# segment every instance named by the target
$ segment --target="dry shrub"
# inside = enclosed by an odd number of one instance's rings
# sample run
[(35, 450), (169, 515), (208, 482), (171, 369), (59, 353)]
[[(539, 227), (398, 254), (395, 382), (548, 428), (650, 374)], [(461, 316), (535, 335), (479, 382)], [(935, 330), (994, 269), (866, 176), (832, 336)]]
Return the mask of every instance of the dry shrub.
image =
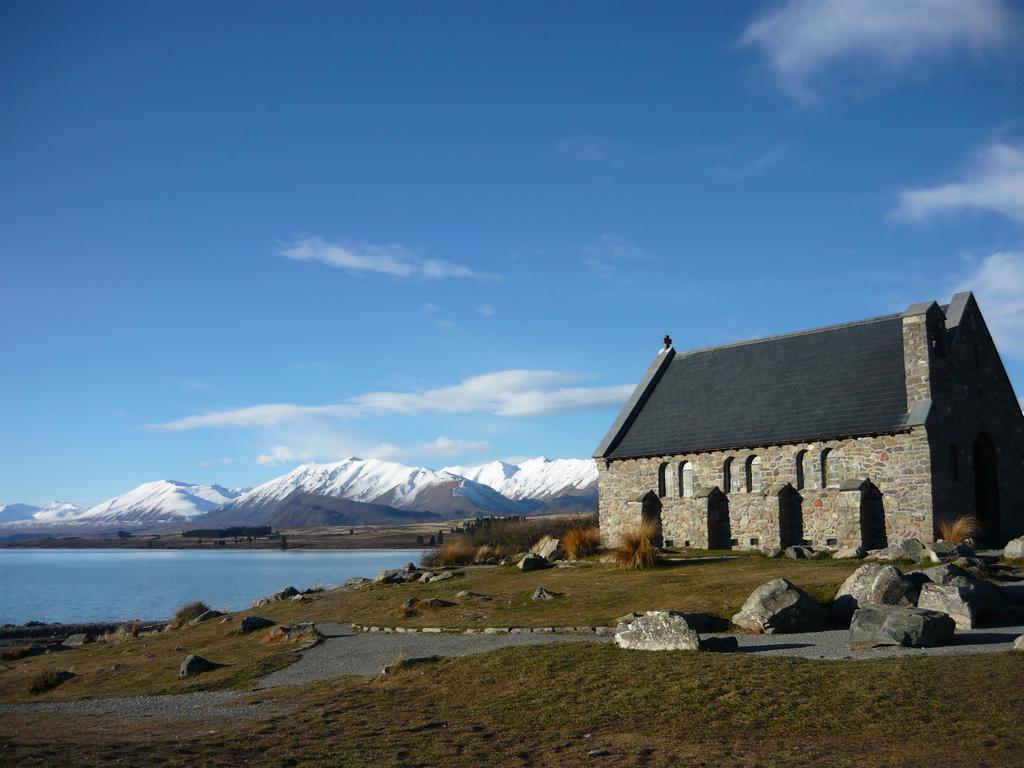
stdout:
[(41, 694), (53, 689), (72, 677), (72, 673), (66, 671), (48, 670), (41, 671), (31, 679), (29, 690), (31, 694)]
[(440, 560), (442, 565), (447, 566), (458, 566), (467, 565), (473, 563), (477, 552), (477, 546), (465, 539), (460, 538), (452, 541), (447, 542), (441, 547), (440, 554)]
[(579, 559), (594, 555), (601, 547), (601, 536), (599, 527), (575, 527), (567, 531), (560, 542), (570, 559)]
[(962, 544), (968, 539), (980, 532), (980, 526), (977, 518), (972, 515), (962, 515), (953, 520), (943, 520), (938, 523), (939, 534), (941, 538), (953, 544)]
[(478, 547), (476, 550), (474, 557), (474, 562), (479, 563), (485, 563), (490, 559), (496, 557), (496, 551), (494, 547), (486, 544)]
[[(173, 629), (177, 629), (186, 625), (193, 619), (211, 609), (202, 601), (195, 601), (185, 605), (179, 609), (169, 624), (169, 628)], [(135, 637), (139, 633), (136, 625), (135, 632)]]
[(621, 534), (619, 546), (614, 551), (616, 561), (621, 567), (638, 570), (653, 567), (657, 562), (657, 555), (653, 542), (656, 531), (655, 525), (649, 522), (627, 530)]

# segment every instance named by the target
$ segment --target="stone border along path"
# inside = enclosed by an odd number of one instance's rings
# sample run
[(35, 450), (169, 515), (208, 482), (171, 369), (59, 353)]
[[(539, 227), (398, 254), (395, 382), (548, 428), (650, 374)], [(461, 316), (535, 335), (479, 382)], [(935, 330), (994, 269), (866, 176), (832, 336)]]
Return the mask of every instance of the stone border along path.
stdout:
[[(319, 624), (323, 640), (317, 645), (300, 653), (300, 660), (259, 680), (257, 690), (307, 683), (344, 675), (376, 677), (385, 666), (401, 655), (408, 657), (456, 657), (500, 649), (504, 647), (538, 645), (565, 642), (612, 642), (610, 636), (593, 634), (519, 633), (480, 634), (355, 632), (351, 625)], [(0, 705), (0, 715), (37, 712), (108, 717), (199, 720), (210, 717), (265, 719), (280, 714), (280, 710), (270, 703), (249, 699), (252, 694), (220, 691), (173, 695)], [(905, 656), (936, 655), (1010, 651), (1015, 637), (1024, 634), (1024, 625), (958, 630), (951, 645), (932, 648), (882, 648), (854, 652), (849, 649), (849, 630), (839, 629), (808, 633), (765, 635), (736, 635), (739, 653), (826, 660), (871, 659)], [(731, 636), (718, 633), (708, 634), (701, 638)]]

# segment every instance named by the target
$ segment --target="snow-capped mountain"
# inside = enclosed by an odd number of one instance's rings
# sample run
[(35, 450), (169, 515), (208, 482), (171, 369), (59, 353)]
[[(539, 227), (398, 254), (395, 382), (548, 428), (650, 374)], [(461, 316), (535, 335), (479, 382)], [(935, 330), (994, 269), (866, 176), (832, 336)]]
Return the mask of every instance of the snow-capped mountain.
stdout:
[(35, 505), (20, 503), (0, 504), (0, 523), (10, 523), (34, 521), (41, 521), (46, 522), (54, 520), (61, 520), (67, 517), (73, 517), (81, 512), (80, 507), (69, 502), (53, 501), (41, 507)]
[(154, 524), (184, 521), (203, 514), (237, 497), (241, 491), (228, 489), (218, 485), (197, 485), (171, 480), (160, 480), (144, 484), (82, 512), (72, 518), (64, 518), (63, 521), (85, 524)]
[(590, 459), (550, 459), (539, 457), (515, 465), (500, 461), (476, 466), (456, 466), (444, 467), (441, 471), (462, 476), (493, 488), (508, 498), (515, 500), (547, 501), (567, 496), (596, 498), (598, 477), (596, 464)]
[(313, 463), (302, 465), (285, 475), (263, 484), (226, 503), (209, 516), (210, 520), (244, 520), (254, 523), (259, 519), (273, 515), (285, 499), (295, 492), (348, 499), (353, 501), (387, 506), (402, 510), (437, 513), (445, 517), (481, 514), (519, 514), (522, 510), (520, 506), (488, 486), (451, 473), (374, 459), (367, 460), (352, 457), (333, 463)]

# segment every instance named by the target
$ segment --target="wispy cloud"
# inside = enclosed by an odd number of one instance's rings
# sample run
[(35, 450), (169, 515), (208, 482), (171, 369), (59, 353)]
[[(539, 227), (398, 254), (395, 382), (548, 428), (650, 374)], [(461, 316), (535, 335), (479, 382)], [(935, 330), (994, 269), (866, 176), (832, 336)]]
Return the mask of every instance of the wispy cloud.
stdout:
[(603, 234), (597, 241), (579, 246), (575, 249), (583, 256), (584, 264), (593, 272), (604, 277), (614, 277), (618, 271), (622, 262), (657, 261), (658, 257), (651, 253), (619, 236), (610, 234)]
[(277, 254), (293, 260), (319, 262), (357, 275), (380, 274), (402, 279), (436, 280), (450, 278), (460, 278), (486, 281), (500, 279), (499, 275), (477, 271), (467, 266), (442, 260), (422, 257), (404, 245), (396, 244), (375, 244), (356, 242), (329, 242), (318, 236), (306, 236), (280, 247)]
[(1009, 355), (1024, 357), (1024, 251), (1006, 251), (993, 254), (971, 265), (969, 271), (961, 277), (955, 288), (960, 291), (970, 290), (974, 292), (984, 314), (986, 322), (1000, 350)]
[(785, 146), (779, 145), (745, 162), (740, 162), (732, 164), (721, 164), (711, 169), (711, 175), (726, 179), (735, 179), (748, 178), (756, 175), (778, 164), (783, 158), (788, 150)]
[(482, 305), (476, 309), (476, 312), (481, 315), (487, 317), (492, 317), (496, 315), (496, 311), (494, 307), (490, 305)]
[(670, 168), (679, 166), (687, 162), (684, 153), (674, 149), (645, 147), (632, 142), (591, 135), (583, 135), (564, 138), (558, 141), (555, 146), (556, 155), (561, 159), (583, 165), (602, 165), (621, 169), (637, 167), (660, 168)]
[(437, 306), (431, 302), (425, 302), (420, 308), (422, 312), (427, 313), (435, 313), (439, 310)]
[(1024, 224), (1024, 144), (995, 142), (979, 152), (961, 179), (936, 186), (907, 190), (900, 193), (897, 207), (892, 214), (894, 218), (912, 221), (920, 221), (944, 214), (971, 211), (984, 211), (997, 213)]
[(186, 431), (205, 428), (260, 428), (308, 418), (328, 418), (339, 419), (378, 415), (412, 415), (428, 413), (452, 414), (477, 412), (506, 417), (535, 417), (559, 412), (613, 408), (621, 406), (632, 390), (632, 385), (584, 386), (580, 382), (588, 377), (572, 373), (542, 370), (506, 370), (467, 378), (454, 385), (409, 392), (378, 391), (364, 394), (336, 404), (309, 406), (294, 404), (266, 404), (231, 410), (208, 412), (150, 426), (160, 431)]
[(221, 466), (230, 465), (235, 463), (235, 459), (229, 458), (219, 458), (221, 459), (199, 461), (199, 466), (204, 468), (214, 466)]
[(180, 383), (182, 387), (189, 390), (200, 391), (208, 391), (213, 389), (213, 386), (202, 381), (194, 380), (184, 380)]
[(747, 27), (740, 39), (740, 45), (759, 47), (764, 51), (784, 88), (797, 99), (810, 99), (813, 94), (808, 82), (812, 76), (838, 63), (858, 59), (893, 70), (957, 49), (983, 50), (1002, 42), (1009, 27), (1009, 13), (1001, 0), (790, 0), (783, 5), (757, 18)]
[(266, 452), (257, 456), (254, 461), (257, 465), (274, 466), (289, 462), (307, 460), (312, 459), (315, 455), (312, 450), (296, 451), (285, 445), (275, 445), (268, 448)]

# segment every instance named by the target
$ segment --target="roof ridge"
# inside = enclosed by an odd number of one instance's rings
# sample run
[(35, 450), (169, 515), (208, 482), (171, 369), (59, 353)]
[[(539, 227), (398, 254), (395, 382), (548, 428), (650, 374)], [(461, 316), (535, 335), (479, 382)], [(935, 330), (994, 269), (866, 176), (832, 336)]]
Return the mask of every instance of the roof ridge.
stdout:
[(834, 324), (811, 329), (776, 334), (723, 344), (700, 347), (683, 351), (676, 350), (678, 356), (684, 356), (721, 349), (725, 349), (790, 338), (857, 326), (899, 318), (902, 313), (893, 313), (860, 320)]

